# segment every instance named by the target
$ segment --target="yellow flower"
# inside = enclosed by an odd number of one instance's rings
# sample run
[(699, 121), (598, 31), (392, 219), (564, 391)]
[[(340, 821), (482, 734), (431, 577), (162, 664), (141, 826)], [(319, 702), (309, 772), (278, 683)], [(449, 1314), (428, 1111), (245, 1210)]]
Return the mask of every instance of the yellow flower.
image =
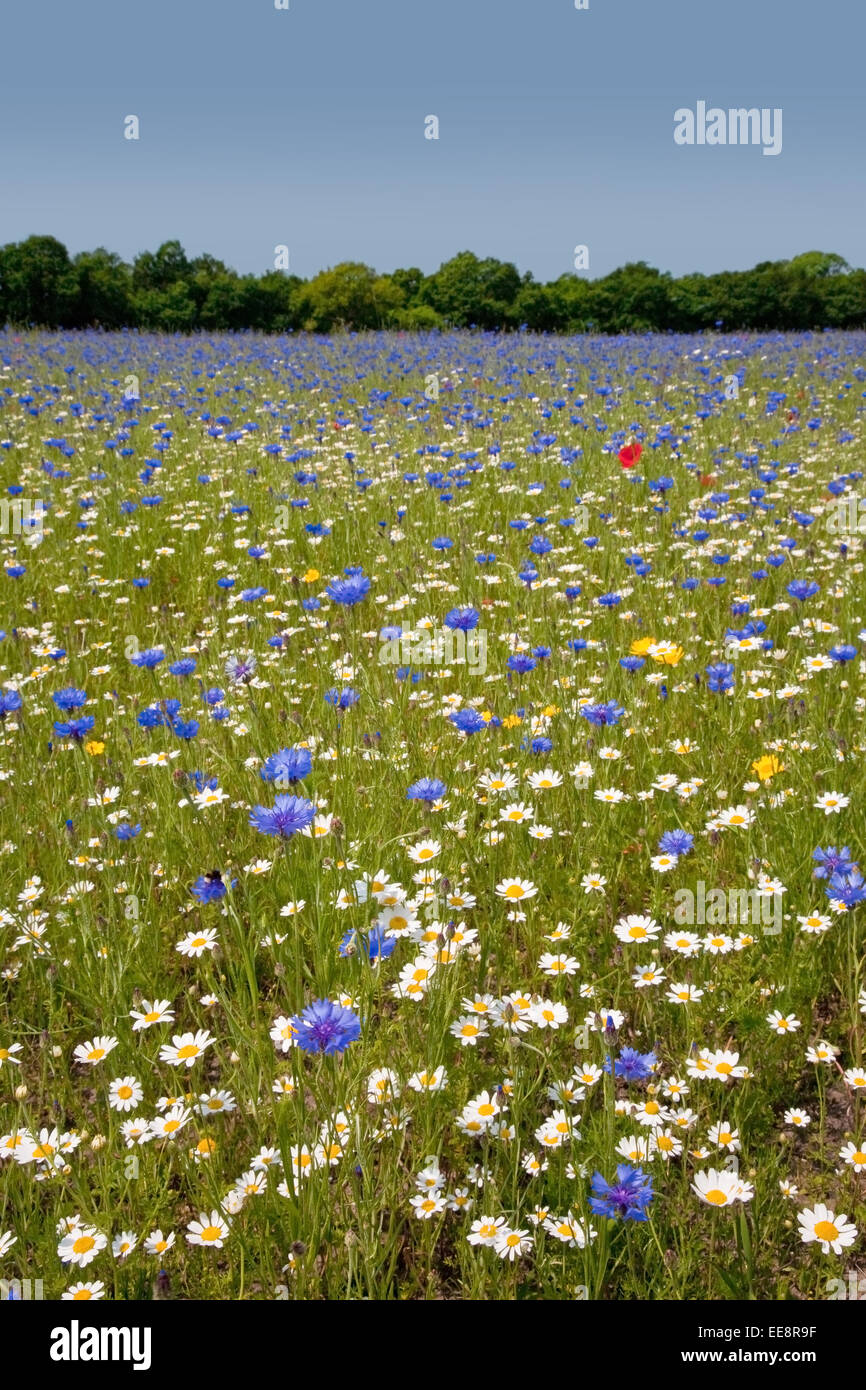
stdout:
[(105, 751), (105, 743), (94, 740), (92, 740), (85, 744), (85, 749), (88, 754), (92, 756), (96, 756), (100, 755)]
[(320, 577), (320, 572), (314, 568), (309, 568), (303, 576), (303, 581), (307, 583), (315, 583)]
[(667, 641), (663, 641), (653, 644), (649, 653), (654, 661), (672, 666), (677, 665), (684, 655), (683, 648)]
[(545, 717), (552, 718), (556, 716), (560, 711), (559, 707), (551, 704), (545, 707), (542, 711), (542, 715)]
[(518, 715), (512, 714), (504, 717), (502, 721), (502, 727), (508, 729), (518, 726), (522, 723), (522, 719)]
[(488, 724), (493, 717), (493, 712), (489, 710), (484, 710), (480, 712), (480, 717)]
[(751, 769), (758, 777), (762, 781), (768, 780), (778, 773), (784, 770), (784, 766), (775, 756), (771, 755), (765, 754), (751, 764)]
[(647, 637), (634, 640), (629, 648), (632, 655), (645, 656), (651, 646), (656, 645), (656, 639), (653, 637)]

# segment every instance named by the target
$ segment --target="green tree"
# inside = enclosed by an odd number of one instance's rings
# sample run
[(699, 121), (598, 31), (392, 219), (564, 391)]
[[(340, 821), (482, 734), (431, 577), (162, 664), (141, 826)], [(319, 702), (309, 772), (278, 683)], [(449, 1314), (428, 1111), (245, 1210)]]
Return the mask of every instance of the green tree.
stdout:
[(521, 286), (520, 277), (515, 265), (490, 258), (481, 260), (469, 251), (461, 253), (441, 265), (438, 271), (425, 282), (421, 291), (424, 302), (429, 304), (449, 323), (456, 327), (474, 326), (486, 329), (509, 327), (514, 321), (514, 303)]
[(73, 266), (77, 281), (77, 299), (75, 311), (75, 326), (100, 326), (107, 329), (116, 329), (130, 325), (133, 321), (132, 286), (130, 269), (117, 254), (98, 247), (95, 251), (79, 253), (74, 259)]
[(18, 324), (33, 324), (46, 327), (68, 326), (74, 323), (78, 288), (76, 274), (64, 245), (52, 236), (31, 236), (22, 242), (8, 244), (0, 249), (0, 318)]
[[(191, 274), (190, 264), (179, 241), (171, 240), (162, 244), (155, 253), (145, 251), (135, 258), (132, 271), (133, 285), (137, 292), (165, 290), (175, 282), (186, 280)], [(221, 266), (221, 262), (213, 262), (213, 257), (200, 258)]]
[(671, 277), (642, 262), (627, 264), (600, 280), (592, 282), (591, 305), (591, 316), (601, 331), (609, 333), (659, 331), (674, 326), (671, 298)]
[(300, 311), (304, 326), (311, 331), (326, 332), (341, 326), (360, 330), (385, 327), (396, 317), (403, 304), (402, 292), (387, 276), (376, 276), (375, 270), (361, 263), (345, 262), (318, 274), (304, 288), (300, 297)]

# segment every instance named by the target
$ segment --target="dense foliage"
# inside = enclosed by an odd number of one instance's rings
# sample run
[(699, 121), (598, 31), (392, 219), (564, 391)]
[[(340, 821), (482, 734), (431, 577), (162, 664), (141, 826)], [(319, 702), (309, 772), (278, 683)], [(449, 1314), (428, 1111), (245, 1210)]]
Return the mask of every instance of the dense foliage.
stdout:
[(306, 280), (275, 269), (260, 276), (240, 275), (209, 254), (190, 258), (176, 239), (138, 255), (131, 266), (103, 247), (70, 258), (66, 248), (52, 236), (33, 236), (0, 248), (0, 323), (49, 327), (135, 328), (171, 332), (250, 330), (265, 332), (440, 328), (525, 329), (537, 332), (641, 333), (650, 331), (749, 330), (802, 330), (822, 327), (857, 328), (866, 324), (866, 270), (850, 268), (839, 255), (811, 251), (787, 261), (764, 262), (750, 270), (674, 278), (642, 262), (631, 263), (598, 280), (570, 272), (545, 285), (526, 272), (522, 277), (514, 265), (462, 251), (429, 276), (415, 267), (381, 275), (367, 265), (347, 261)]

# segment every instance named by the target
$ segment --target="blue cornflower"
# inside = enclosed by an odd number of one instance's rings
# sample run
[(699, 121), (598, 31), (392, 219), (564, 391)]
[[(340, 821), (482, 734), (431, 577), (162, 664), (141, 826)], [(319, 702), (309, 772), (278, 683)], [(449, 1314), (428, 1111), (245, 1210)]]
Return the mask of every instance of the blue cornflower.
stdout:
[(832, 647), (828, 653), (832, 660), (840, 664), (844, 664), (855, 659), (857, 655), (857, 649), (854, 645), (848, 644), (843, 644)]
[(137, 837), (142, 829), (140, 824), (133, 825), (128, 822), (123, 822), (116, 827), (116, 836), (119, 841), (128, 841)]
[(371, 579), (362, 573), (354, 573), (348, 577), (334, 580), (327, 587), (325, 592), (328, 598), (345, 606), (352, 606), (363, 600), (371, 588)]
[(280, 782), (293, 783), (301, 780), (308, 775), (312, 767), (312, 755), (309, 749), (301, 747), (293, 747), (280, 750), (266, 759), (260, 771), (261, 779), (268, 782)]
[(315, 1001), (305, 1008), (300, 1015), (291, 1020), (296, 1030), (297, 1045), (304, 1051), (331, 1054), (344, 1051), (349, 1044), (360, 1037), (361, 1030), (360, 1019), (352, 1010), (330, 1001), (321, 999)]
[[(629, 1081), (642, 1081), (647, 1079), (652, 1073), (657, 1061), (656, 1055), (652, 1052), (643, 1055), (638, 1051), (629, 1047), (623, 1047), (614, 1062), (614, 1071), (616, 1076), (622, 1077)], [(610, 1057), (606, 1057), (603, 1070), (610, 1074)]]
[(641, 669), (645, 663), (645, 658), (640, 656), (632, 655), (627, 655), (619, 659), (619, 665), (629, 673), (633, 673)]
[(590, 1207), (594, 1214), (616, 1219), (644, 1221), (648, 1219), (646, 1209), (653, 1197), (652, 1177), (644, 1173), (640, 1167), (634, 1168), (627, 1163), (617, 1165), (615, 1184), (609, 1184), (599, 1172), (594, 1173), (590, 1183), (594, 1195), (590, 1200)]
[(191, 888), (192, 895), (205, 904), (221, 900), (225, 896), (229, 886), (223, 881), (220, 871), (213, 870), (205, 874), (200, 875)]
[(185, 658), (169, 665), (169, 672), (173, 675), (180, 677), (185, 677), (191, 675), (196, 669), (197, 662), (192, 658)]
[(819, 865), (814, 871), (815, 878), (823, 879), (837, 873), (847, 874), (857, 866), (857, 862), (852, 860), (850, 849), (846, 846), (838, 849), (832, 845), (825, 849), (818, 847), (813, 851), (812, 858)]
[(808, 581), (800, 579), (791, 581), (786, 587), (786, 591), (793, 597), (800, 601), (804, 601), (818, 593), (821, 587), (814, 581)]
[(359, 693), (349, 686), (341, 689), (331, 688), (324, 694), (325, 701), (331, 705), (342, 710), (348, 709), (358, 703), (361, 697)]
[(316, 804), (296, 796), (279, 795), (272, 808), (257, 805), (250, 811), (249, 824), (263, 833), (288, 839), (311, 823), (316, 813)]
[(187, 721), (175, 720), (172, 725), (172, 729), (175, 735), (182, 740), (189, 741), (195, 738), (199, 730), (200, 726), (198, 720), (191, 720)]
[(622, 596), (617, 593), (607, 593), (598, 597), (596, 601), (599, 606), (612, 608), (622, 602)]
[(187, 774), (193, 782), (198, 792), (202, 792), (205, 788), (212, 790), (216, 789), (218, 785), (218, 777), (205, 778), (205, 776), (200, 770), (196, 770)]
[(385, 959), (392, 955), (396, 946), (396, 938), (386, 934), (383, 928), (375, 926), (366, 934), (353, 930), (347, 931), (341, 940), (339, 954), (344, 958), (357, 954), (359, 948), (364, 950), (371, 961), (378, 958)]
[(515, 653), (508, 658), (507, 665), (507, 669), (521, 675), (529, 673), (536, 667), (537, 663), (533, 658), (525, 654)]
[(694, 843), (694, 836), (680, 828), (675, 830), (664, 832), (659, 841), (658, 848), (659, 853), (675, 855), (679, 857), (687, 854), (692, 850)]
[(853, 867), (848, 873), (833, 873), (829, 884), (825, 891), (828, 898), (842, 901), (849, 910), (866, 899), (866, 885), (858, 867)]
[(85, 734), (93, 729), (95, 721), (93, 716), (79, 718), (64, 722), (54, 721), (54, 731), (58, 736), (71, 738), (76, 741), (82, 740)]
[(591, 725), (598, 726), (617, 725), (625, 712), (624, 707), (618, 705), (614, 699), (604, 703), (594, 703), (585, 705), (578, 711)]
[(264, 597), (267, 593), (266, 587), (262, 586), (258, 586), (243, 590), (240, 595), (241, 600), (245, 602), (252, 602)]
[(479, 732), (487, 727), (485, 721), (478, 712), (471, 708), (467, 708), (451, 713), (448, 718), (466, 736)]
[(148, 706), (139, 712), (136, 718), (138, 726), (144, 728), (152, 728), (161, 727), (165, 722), (163, 714), (158, 706)]
[(83, 706), (87, 701), (86, 691), (70, 686), (54, 693), (52, 698), (57, 708), (64, 712), (71, 712)]
[(546, 737), (537, 737), (531, 740), (530, 748), (532, 753), (537, 755), (549, 753), (553, 747), (553, 741)]
[(256, 670), (257, 662), (253, 654), (248, 653), (243, 656), (233, 656), (227, 660), (224, 667), (226, 674), (233, 683), (237, 684), (242, 683), (246, 684), (251, 680)]
[(734, 686), (734, 667), (732, 663), (722, 662), (706, 666), (707, 683), (708, 689), (717, 693), (725, 693)]
[(143, 650), (137, 653), (130, 658), (133, 665), (140, 668), (153, 669), (164, 660), (164, 649), (157, 647)]
[(9, 689), (0, 691), (0, 722), (4, 721), (8, 714), (14, 712), (22, 707), (22, 699), (19, 692), (13, 689)]
[(543, 556), (551, 552), (554, 546), (546, 536), (538, 535), (533, 538), (528, 547), (531, 553), (538, 556)]
[(407, 799), (419, 800), (429, 804), (441, 799), (445, 794), (447, 790), (446, 784), (441, 779), (424, 777), (413, 783), (407, 791)]
[(450, 629), (466, 631), (473, 630), (477, 627), (480, 617), (479, 611), (472, 607), (454, 608), (445, 616), (444, 625)]

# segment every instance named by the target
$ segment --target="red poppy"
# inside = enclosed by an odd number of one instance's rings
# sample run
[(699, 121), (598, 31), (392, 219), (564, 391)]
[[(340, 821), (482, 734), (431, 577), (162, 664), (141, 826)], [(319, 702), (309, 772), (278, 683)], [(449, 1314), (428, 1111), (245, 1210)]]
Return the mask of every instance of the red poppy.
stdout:
[(642, 451), (642, 445), (639, 443), (635, 443), (624, 446), (620, 451), (618, 456), (623, 468), (631, 468), (640, 458)]

